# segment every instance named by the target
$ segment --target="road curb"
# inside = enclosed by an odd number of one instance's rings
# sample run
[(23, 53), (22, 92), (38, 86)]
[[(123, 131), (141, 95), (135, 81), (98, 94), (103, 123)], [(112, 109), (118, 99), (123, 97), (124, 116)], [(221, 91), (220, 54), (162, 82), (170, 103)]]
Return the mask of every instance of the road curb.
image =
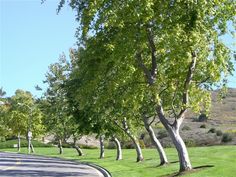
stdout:
[(102, 173), (104, 177), (112, 177), (111, 173), (103, 167), (100, 166), (95, 164), (83, 162), (81, 162), (81, 163), (89, 166), (96, 169)]

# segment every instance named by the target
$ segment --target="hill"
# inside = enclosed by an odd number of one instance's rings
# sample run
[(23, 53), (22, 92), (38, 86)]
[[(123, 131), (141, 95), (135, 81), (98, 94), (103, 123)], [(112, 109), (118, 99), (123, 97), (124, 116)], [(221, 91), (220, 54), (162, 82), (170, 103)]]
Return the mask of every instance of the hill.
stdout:
[[(210, 114), (206, 121), (199, 121), (199, 115), (194, 114), (190, 112), (187, 116), (181, 128), (180, 134), (181, 134), (184, 140), (188, 146), (216, 145), (221, 144), (232, 144), (236, 145), (236, 88), (229, 88), (227, 93), (223, 100), (218, 99), (219, 91), (217, 90), (212, 92), (212, 104)], [(164, 145), (168, 147), (172, 144), (169, 137), (165, 133), (164, 129), (157, 128), (156, 131), (159, 138)], [(226, 142), (222, 142), (223, 136), (231, 137), (233, 140)]]

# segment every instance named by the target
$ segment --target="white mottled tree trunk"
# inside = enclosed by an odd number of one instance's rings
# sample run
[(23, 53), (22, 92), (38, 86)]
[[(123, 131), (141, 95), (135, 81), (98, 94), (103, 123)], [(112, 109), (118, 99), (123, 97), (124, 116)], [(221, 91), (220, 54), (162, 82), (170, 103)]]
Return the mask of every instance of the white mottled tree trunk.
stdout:
[(158, 152), (160, 160), (160, 165), (163, 165), (168, 163), (168, 162), (164, 149), (161, 144), (159, 140), (157, 139), (155, 134), (154, 131), (151, 126), (148, 122), (148, 119), (145, 117), (143, 117), (143, 121), (146, 129), (149, 134), (151, 140), (153, 144), (156, 148)]
[(18, 142), (17, 149), (18, 147), (18, 152), (20, 152), (21, 148), (21, 144), (20, 133), (18, 133)]
[(104, 137), (102, 134), (99, 139), (100, 141), (100, 157), (99, 158), (101, 159), (105, 157), (104, 148)]
[(34, 153), (35, 152), (32, 142), (30, 144), (31, 153)]
[(168, 120), (165, 117), (162, 108), (158, 107), (157, 112), (160, 120), (168, 132), (176, 149), (178, 153), (180, 167), (179, 170), (181, 172), (191, 170), (192, 168), (190, 160), (186, 146), (184, 142), (179, 133), (179, 129), (183, 119), (177, 119), (173, 124), (169, 124)]
[(79, 156), (83, 156), (83, 151), (82, 150), (78, 145), (74, 145), (74, 147), (76, 150)]
[(137, 156), (136, 162), (139, 162), (144, 160), (142, 153), (142, 151), (138, 140), (135, 136), (131, 135), (133, 137), (130, 137), (134, 144), (136, 150)]
[(179, 160), (180, 166), (179, 172), (180, 170), (180, 172), (185, 171), (191, 170), (192, 168), (188, 153), (186, 146), (183, 140), (179, 134), (179, 126), (177, 129), (172, 127), (168, 129), (169, 134), (178, 153)]
[(113, 137), (113, 141), (115, 142), (117, 150), (117, 153), (116, 160), (121, 160), (122, 158), (122, 150), (121, 145), (119, 141), (116, 137)]
[(59, 150), (59, 154), (63, 154), (63, 151), (62, 142), (60, 138), (58, 146)]
[(134, 144), (137, 156), (137, 157), (136, 161), (138, 162), (143, 161), (144, 158), (143, 157), (141, 148), (138, 140), (130, 131), (127, 123), (126, 118), (124, 118), (123, 121), (123, 129), (125, 132), (130, 138)]

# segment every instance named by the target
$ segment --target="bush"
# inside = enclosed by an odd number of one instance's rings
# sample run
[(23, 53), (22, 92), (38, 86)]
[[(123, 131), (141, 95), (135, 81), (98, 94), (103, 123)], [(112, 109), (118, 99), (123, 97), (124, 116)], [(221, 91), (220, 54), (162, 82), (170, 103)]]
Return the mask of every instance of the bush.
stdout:
[(168, 137), (168, 133), (167, 130), (163, 129), (161, 129), (158, 133), (158, 138), (162, 139), (163, 138)]
[(211, 128), (208, 132), (209, 133), (216, 133), (216, 129), (215, 128)]
[(195, 147), (196, 146), (196, 142), (195, 141), (191, 139), (188, 139), (184, 141), (187, 147)]
[(133, 149), (134, 147), (133, 143), (131, 142), (125, 142), (122, 144), (122, 148), (125, 149)]
[(199, 127), (202, 128), (206, 128), (206, 126), (207, 125), (203, 124)]
[(182, 129), (184, 131), (188, 131), (192, 129), (190, 127), (185, 125)]
[(224, 133), (222, 137), (222, 140), (221, 141), (225, 143), (228, 142), (232, 141), (232, 136), (228, 133)]
[(223, 134), (223, 132), (221, 130), (217, 130), (216, 133), (217, 136), (222, 136)]
[(116, 149), (116, 146), (114, 142), (113, 141), (109, 141), (106, 148), (109, 149)]
[[(1, 142), (0, 145), (0, 149), (10, 148), (14, 148), (13, 147), (14, 144), (18, 144), (18, 140), (7, 140), (9, 141)], [(39, 142), (35, 140), (33, 140), (32, 143), (34, 147), (52, 147), (52, 145), (48, 144), (46, 144)], [(26, 139), (21, 139), (21, 147), (28, 147), (28, 143)]]
[(98, 149), (98, 147), (91, 145), (80, 145), (80, 148), (85, 149)]
[(143, 140), (139, 140), (139, 144), (142, 149), (144, 149), (146, 147), (144, 141)]
[(0, 137), (0, 142), (5, 142), (6, 141), (5, 137)]
[(198, 117), (198, 121), (201, 122), (206, 122), (208, 118), (206, 114), (204, 113), (203, 113)]

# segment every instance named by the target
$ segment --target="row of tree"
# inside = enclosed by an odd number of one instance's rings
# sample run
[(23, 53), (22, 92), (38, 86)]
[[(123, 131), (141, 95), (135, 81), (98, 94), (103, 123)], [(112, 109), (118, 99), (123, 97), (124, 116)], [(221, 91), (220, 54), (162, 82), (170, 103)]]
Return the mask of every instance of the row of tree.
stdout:
[[(147, 130), (159, 156), (161, 165), (168, 163), (167, 157), (161, 144), (156, 137), (152, 127), (154, 122), (161, 122), (171, 138), (179, 156), (180, 172), (192, 169), (187, 149), (179, 133), (180, 127), (185, 117), (186, 112), (190, 109), (197, 112), (203, 109), (207, 112), (210, 106), (210, 96), (209, 89), (214, 88), (218, 85), (224, 86), (227, 76), (233, 72), (232, 58), (234, 51), (230, 50), (221, 40), (221, 36), (229, 32), (228, 24), (235, 24), (235, 15), (236, 4), (231, 0), (212, 0), (208, 1), (202, 0), (196, 1), (190, 0), (180, 1), (170, 0), (166, 1), (144, 0), (137, 0), (133, 1), (127, 0), (122, 1), (100, 0), (70, 0), (67, 4), (78, 13), (76, 19), (80, 22), (77, 33), (79, 48), (70, 50), (70, 58), (68, 62), (63, 54), (57, 63), (51, 64), (45, 78), (48, 88), (38, 105), (44, 116), (43, 120), (46, 131), (56, 136), (60, 148), (63, 141), (67, 142), (71, 136), (74, 140), (74, 147), (76, 147), (76, 141), (83, 135), (94, 133), (100, 138), (101, 150), (100, 158), (104, 156), (103, 142), (104, 137), (110, 138), (117, 144), (117, 160), (121, 159), (121, 149), (118, 139), (126, 135), (133, 142), (137, 155), (137, 162), (144, 160), (137, 136), (138, 132), (143, 128)], [(58, 11), (65, 5), (66, 1), (60, 0)]]
[[(68, 66), (63, 75), (59, 81), (61, 90), (65, 93), (61, 98), (66, 94), (67, 109), (75, 118), (79, 129), (85, 133), (91, 132), (112, 137), (119, 137), (122, 131), (131, 139), (137, 152), (137, 161), (143, 160), (141, 149), (134, 132), (143, 126), (147, 129), (153, 142), (157, 148), (160, 157), (161, 165), (168, 162), (163, 149), (152, 129), (152, 123), (158, 119), (163, 125), (171, 138), (179, 156), (180, 171), (192, 170), (192, 168), (187, 149), (179, 133), (180, 126), (184, 120), (187, 110), (191, 109), (196, 112), (203, 109), (207, 112), (210, 106), (210, 96), (209, 89), (225, 85), (226, 77), (233, 72), (233, 51), (222, 42), (221, 36), (227, 33), (234, 32), (236, 20), (236, 4), (231, 0), (202, 0), (196, 1), (190, 0), (180, 1), (170, 0), (166, 1), (144, 0), (137, 0), (133, 1), (127, 0), (121, 1), (103, 0), (99, 1), (93, 0), (72, 0), (67, 3), (76, 13), (76, 19), (79, 24), (77, 33), (79, 48), (70, 52), (71, 63), (62, 60), (60, 66)], [(58, 13), (66, 2), (61, 0), (58, 7)], [(60, 74), (63, 72), (55, 71)]]

